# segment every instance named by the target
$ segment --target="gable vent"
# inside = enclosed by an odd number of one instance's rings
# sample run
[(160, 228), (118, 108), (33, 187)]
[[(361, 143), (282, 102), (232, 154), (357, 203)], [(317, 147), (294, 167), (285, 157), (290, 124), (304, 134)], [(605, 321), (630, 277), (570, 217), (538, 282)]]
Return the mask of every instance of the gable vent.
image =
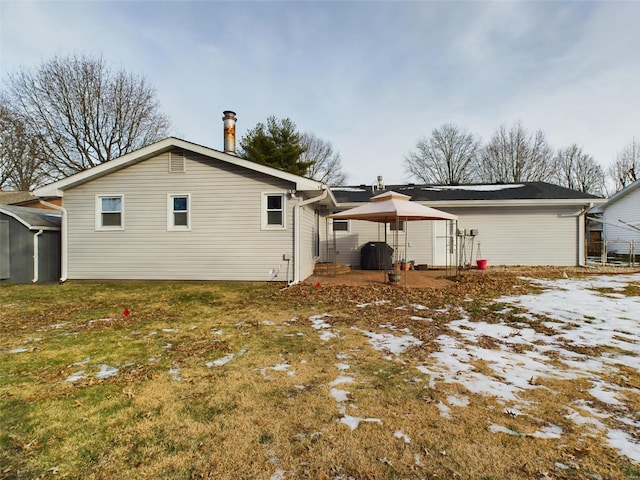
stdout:
[(185, 172), (185, 159), (184, 152), (169, 152), (169, 173), (180, 173)]

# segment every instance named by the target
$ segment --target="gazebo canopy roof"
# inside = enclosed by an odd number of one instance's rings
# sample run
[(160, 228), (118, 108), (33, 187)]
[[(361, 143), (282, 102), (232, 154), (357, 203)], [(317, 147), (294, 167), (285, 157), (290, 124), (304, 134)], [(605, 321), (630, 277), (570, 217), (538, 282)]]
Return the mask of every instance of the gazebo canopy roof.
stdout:
[(423, 220), (456, 220), (459, 218), (455, 215), (410, 201), (410, 196), (402, 194), (393, 191), (389, 191), (371, 198), (369, 202), (363, 205), (340, 212), (329, 216), (330, 218), (339, 219), (365, 220), (375, 222), (385, 222)]

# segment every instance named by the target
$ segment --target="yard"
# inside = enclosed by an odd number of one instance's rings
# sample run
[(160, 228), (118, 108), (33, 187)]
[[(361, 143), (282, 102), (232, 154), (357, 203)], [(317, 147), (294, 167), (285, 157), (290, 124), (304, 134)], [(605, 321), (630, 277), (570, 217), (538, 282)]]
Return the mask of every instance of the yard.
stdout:
[(3, 286), (0, 290), (0, 479), (71, 478), (96, 479), (357, 479), (640, 479), (640, 273), (607, 274), (588, 270), (530, 269), (464, 272), (449, 288), (413, 289), (383, 286), (302, 285), (283, 290), (280, 284), (214, 283), (71, 283), (47, 286)]

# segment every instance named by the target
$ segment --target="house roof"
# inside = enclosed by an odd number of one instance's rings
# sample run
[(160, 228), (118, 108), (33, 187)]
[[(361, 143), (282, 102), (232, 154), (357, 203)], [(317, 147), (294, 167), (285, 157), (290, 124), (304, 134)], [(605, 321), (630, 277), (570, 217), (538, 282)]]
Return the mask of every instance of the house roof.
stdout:
[(43, 209), (23, 207), (12, 205), (0, 205), (0, 212), (14, 218), (31, 230), (60, 230), (61, 220), (61, 213)]
[[(603, 203), (605, 199), (592, 195), (544, 182), (523, 182), (521, 183), (506, 184), (424, 185), (411, 184), (405, 185), (387, 185), (386, 189), (405, 194), (411, 197), (411, 201), (451, 205), (467, 205), (471, 203), (488, 204), (508, 202), (526, 204), (552, 203), (569, 204), (594, 204)], [(332, 191), (339, 204), (355, 204), (369, 201), (371, 197), (380, 193), (380, 190), (374, 190), (371, 186), (361, 185), (359, 186), (333, 187)]]
[[(321, 191), (328, 188), (324, 183), (285, 172), (247, 160), (207, 147), (190, 142), (174, 137), (169, 137), (162, 140), (117, 158), (50, 184), (34, 190), (34, 196), (54, 196), (63, 197), (65, 191), (92, 180), (98, 178), (165, 152), (178, 148), (196, 153), (224, 162), (288, 181), (293, 183), (298, 191), (306, 192)], [(333, 198), (330, 191), (329, 196)]]
[(0, 191), (0, 204), (8, 205), (21, 203), (27, 201), (34, 200), (38, 200), (30, 192), (26, 191)]
[(593, 208), (588, 212), (591, 214), (596, 214), (603, 213), (606, 208), (611, 205), (617, 202), (631, 193), (636, 190), (640, 188), (640, 180), (636, 180), (636, 181), (627, 186), (613, 195), (604, 203)]

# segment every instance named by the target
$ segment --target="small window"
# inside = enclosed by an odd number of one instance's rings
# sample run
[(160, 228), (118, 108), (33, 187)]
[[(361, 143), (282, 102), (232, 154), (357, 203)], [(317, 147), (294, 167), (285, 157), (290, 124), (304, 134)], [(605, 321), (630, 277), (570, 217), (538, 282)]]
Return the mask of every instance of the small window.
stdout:
[(282, 229), (286, 228), (285, 221), (285, 198), (284, 194), (263, 194), (263, 204), (262, 227), (264, 229)]
[(96, 198), (96, 230), (120, 230), (124, 229), (124, 199), (122, 195), (111, 195), (107, 196), (98, 195)]
[(170, 230), (186, 231), (190, 230), (190, 194), (179, 194), (173, 195), (168, 195), (167, 210), (167, 229)]
[(349, 232), (349, 220), (345, 219), (333, 219), (333, 227), (332, 227), (334, 232)]
[(389, 223), (389, 230), (392, 231), (404, 232), (405, 230), (405, 221), (401, 221), (397, 222), (393, 221)]

